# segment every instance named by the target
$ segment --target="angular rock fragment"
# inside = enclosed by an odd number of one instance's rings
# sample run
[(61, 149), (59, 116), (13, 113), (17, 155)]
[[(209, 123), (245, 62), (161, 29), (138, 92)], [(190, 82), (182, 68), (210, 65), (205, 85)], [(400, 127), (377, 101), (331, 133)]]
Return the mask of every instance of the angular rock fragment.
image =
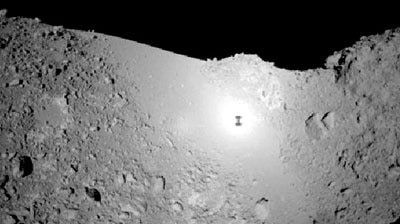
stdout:
[(130, 172), (126, 174), (126, 179), (125, 177), (126, 182), (130, 183), (128, 182), (134, 182), (135, 181), (135, 177), (131, 174), (133, 173), (131, 173)]
[(335, 120), (335, 116), (334, 112), (327, 112), (322, 118), (321, 120), (324, 125), (324, 127), (328, 130), (330, 130), (334, 128)]
[(9, 180), (9, 176), (7, 175), (3, 175), (5, 176), (1, 176), (0, 179), (0, 188), (4, 188), (4, 187), (7, 183)]
[(162, 176), (159, 176), (155, 177), (153, 181), (153, 185), (152, 189), (154, 193), (159, 193), (165, 189), (165, 178)]
[(78, 210), (74, 209), (67, 209), (63, 210), (61, 214), (63, 218), (68, 220), (72, 220), (76, 218), (78, 213)]
[(0, 12), (0, 18), (3, 17), (5, 17), (7, 14), (7, 10), (5, 9), (1, 9)]
[(2, 223), (5, 224), (16, 224), (18, 220), (13, 216), (8, 214), (5, 214), (3, 218), (4, 218)]
[(183, 209), (183, 205), (179, 202), (177, 201), (173, 203), (171, 207), (172, 207), (172, 209), (176, 212), (182, 212), (184, 208)]
[(305, 131), (307, 135), (310, 139), (315, 140), (317, 141), (321, 139), (325, 133), (325, 128), (319, 118), (320, 116), (317, 114), (314, 113), (310, 116), (309, 116), (305, 122)]
[(137, 217), (141, 215), (141, 212), (139, 208), (136, 208), (136, 206), (133, 206), (129, 204), (120, 204), (121, 209), (122, 213), (122, 214), (126, 213), (130, 214), (128, 213), (132, 214), (132, 215)]
[[(12, 38), (11, 35), (3, 34), (1, 35), (0, 36), (0, 50), (2, 50), (6, 48), (9, 44)], [(1, 14), (1, 10), (0, 12)], [(1, 15), (0, 17), (1, 19)]]
[(400, 168), (399, 166), (391, 165), (390, 165), (388, 169), (388, 176), (391, 178), (398, 177), (400, 174)]
[(121, 185), (125, 183), (126, 181), (126, 179), (124, 175), (122, 174), (118, 175), (117, 176), (115, 179), (115, 183), (118, 185)]
[(268, 218), (270, 211), (269, 204), (269, 200), (265, 199), (266, 198), (261, 198), (261, 199), (257, 201), (255, 206), (254, 211), (256, 218), (260, 220), (266, 220)]
[(8, 86), (16, 86), (22, 84), (22, 80), (18, 79), (16, 79), (12, 80), (9, 84), (8, 82)]
[(118, 214), (118, 218), (121, 219), (129, 219), (129, 213), (127, 212), (122, 212)]

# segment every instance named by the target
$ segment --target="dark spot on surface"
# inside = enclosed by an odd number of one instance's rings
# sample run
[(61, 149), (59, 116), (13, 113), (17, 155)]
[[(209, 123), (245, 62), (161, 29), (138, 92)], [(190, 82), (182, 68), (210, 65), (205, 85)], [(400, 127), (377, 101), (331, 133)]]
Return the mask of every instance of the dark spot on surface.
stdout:
[(85, 191), (88, 197), (89, 197), (95, 201), (100, 202), (101, 200), (101, 196), (100, 192), (96, 189), (95, 188), (91, 188), (85, 187)]
[(236, 120), (235, 126), (236, 125), (237, 126), (241, 126), (242, 124), (240, 121), (240, 119), (243, 117), (241, 116), (235, 116)]
[(31, 174), (32, 174), (33, 170), (33, 164), (31, 158), (27, 156), (22, 156), (20, 159), (19, 169), (22, 173), (22, 176), (20, 177), (25, 177)]

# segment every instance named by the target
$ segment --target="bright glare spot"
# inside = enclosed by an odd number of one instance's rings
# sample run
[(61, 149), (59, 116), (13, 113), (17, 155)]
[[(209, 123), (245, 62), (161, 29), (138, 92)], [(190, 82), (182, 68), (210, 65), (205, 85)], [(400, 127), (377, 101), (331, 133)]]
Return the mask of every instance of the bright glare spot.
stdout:
[(256, 117), (249, 104), (243, 101), (237, 100), (230, 97), (226, 97), (221, 100), (218, 106), (218, 121), (221, 125), (222, 131), (234, 136), (241, 137), (247, 136), (249, 134), (253, 131), (256, 121)]

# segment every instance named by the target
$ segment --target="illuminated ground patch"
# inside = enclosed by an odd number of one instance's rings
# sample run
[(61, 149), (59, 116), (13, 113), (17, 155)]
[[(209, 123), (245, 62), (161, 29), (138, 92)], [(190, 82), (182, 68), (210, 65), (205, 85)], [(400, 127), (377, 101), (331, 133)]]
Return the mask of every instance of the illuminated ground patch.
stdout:
[(217, 107), (217, 117), (218, 123), (221, 128), (223, 132), (225, 132), (230, 135), (238, 137), (243, 137), (247, 136), (253, 132), (256, 122), (256, 115), (254, 110), (249, 103), (242, 100), (233, 98), (234, 97), (224, 96), (221, 100)]

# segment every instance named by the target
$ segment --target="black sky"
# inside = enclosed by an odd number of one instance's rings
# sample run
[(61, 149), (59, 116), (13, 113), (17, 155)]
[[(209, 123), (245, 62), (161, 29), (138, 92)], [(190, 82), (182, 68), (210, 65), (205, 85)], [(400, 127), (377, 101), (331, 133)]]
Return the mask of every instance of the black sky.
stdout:
[(137, 7), (126, 5), (95, 7), (82, 7), (78, 5), (70, 5), (55, 0), (52, 6), (34, 6), (30, 7), (6, 6), (0, 8), (7, 8), (9, 17), (18, 16), (34, 18), (39, 17), (42, 22), (53, 25), (61, 25), (67, 28), (83, 30), (91, 30), (136, 41), (192, 57), (203, 59), (223, 58), (239, 53), (256, 54), (266, 61), (274, 62), (277, 67), (295, 70), (302, 70), (323, 67), (326, 58), (335, 52), (352, 45), (362, 37), (382, 33), (386, 30), (400, 27), (399, 19), (392, 19), (388, 17), (379, 17), (367, 12), (356, 15), (352, 12), (344, 10), (329, 12), (321, 10), (316, 11), (312, 9), (295, 13), (287, 11), (275, 11), (274, 9), (249, 11), (245, 8), (234, 11), (206, 8), (201, 10), (192, 5), (185, 10), (155, 10), (147, 7)]

